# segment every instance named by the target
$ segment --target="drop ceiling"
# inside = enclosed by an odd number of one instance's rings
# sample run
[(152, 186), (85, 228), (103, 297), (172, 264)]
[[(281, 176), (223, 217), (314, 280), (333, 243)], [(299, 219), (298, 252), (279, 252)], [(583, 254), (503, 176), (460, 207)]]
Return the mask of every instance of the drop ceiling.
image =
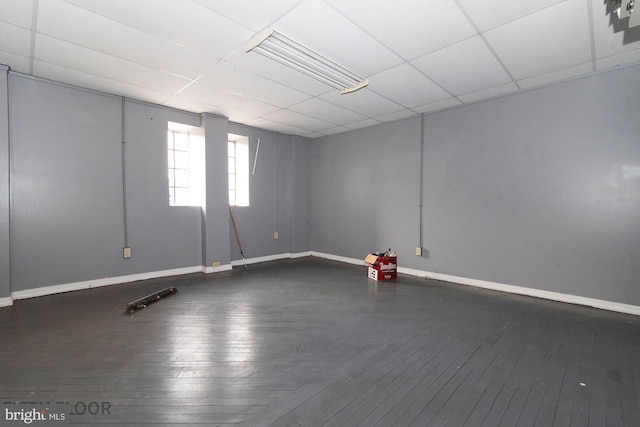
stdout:
[[(606, 0), (341, 0), (109, 0), (1, 0), (0, 5), (0, 61), (14, 71), (198, 113), (205, 112), (226, 116), (232, 121), (279, 132), (314, 138), (467, 104), (618, 67), (640, 63), (640, 28), (622, 31)], [(269, 26), (370, 80), (369, 87), (342, 96), (337, 90), (257, 54), (244, 52), (247, 40)]]

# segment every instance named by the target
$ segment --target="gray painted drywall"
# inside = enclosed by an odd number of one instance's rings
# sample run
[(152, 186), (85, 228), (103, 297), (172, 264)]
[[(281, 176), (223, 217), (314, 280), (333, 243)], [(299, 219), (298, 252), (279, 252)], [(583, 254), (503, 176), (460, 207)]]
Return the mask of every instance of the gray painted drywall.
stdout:
[(423, 237), (426, 254), (421, 258), (413, 254), (419, 238), (419, 118), (315, 140), (312, 146), (312, 249), (358, 259), (370, 251), (392, 247), (398, 251), (400, 266), (427, 271), (631, 304), (640, 306), (640, 289), (637, 278), (640, 271), (640, 143), (640, 122), (634, 116), (640, 109), (640, 66), (634, 66), (425, 116)]
[(49, 83), (10, 73), (9, 78), (12, 167), (11, 269), (12, 273), (12, 291), (16, 291), (110, 276), (117, 271), (121, 261), (122, 229), (120, 99)]
[[(166, 132), (168, 120), (198, 127), (201, 119), (198, 115), (129, 100), (125, 101), (125, 163), (128, 243), (132, 250), (132, 258), (123, 260), (122, 249), (125, 245), (124, 228), (122, 166), (122, 98), (41, 80), (18, 74), (9, 74), (12, 164), (11, 263), (11, 291), (16, 291), (103, 278), (197, 266), (202, 265), (202, 215), (199, 207), (172, 207), (168, 205)], [(228, 240), (218, 246), (228, 248)]]
[(8, 105), (8, 68), (4, 66), (0, 65), (0, 298), (9, 297), (11, 292), (10, 285), (10, 207), (9, 203), (10, 197), (10, 183), (9, 178), (10, 174), (9, 151)]
[(228, 123), (227, 119), (209, 114), (202, 114), (202, 125), (205, 130), (206, 184), (206, 202), (203, 208), (204, 224), (202, 231), (202, 237), (203, 241), (202, 252), (203, 265), (211, 268), (212, 262), (219, 262), (223, 265), (228, 265), (231, 259), (229, 233), (228, 188), (227, 159)]
[(364, 259), (367, 253), (390, 248), (398, 252), (400, 259), (407, 259), (418, 243), (419, 193), (419, 118), (401, 121), (312, 141), (312, 245), (314, 251), (336, 255)]
[[(310, 143), (307, 138), (291, 136), (229, 122), (229, 133), (247, 136), (249, 140), (250, 174), (253, 170), (253, 164), (256, 163), (255, 173), (250, 175), (250, 206), (245, 207), (239, 206), (232, 208), (245, 258), (254, 258), (281, 254), (311, 251), (310, 228), (308, 217), (310, 199), (309, 182), (309, 165)], [(240, 253), (232, 226), (230, 230), (231, 252), (232, 260), (241, 260)], [(260, 141), (257, 160), (255, 156), (258, 137)], [(277, 230), (279, 239), (274, 239), (274, 234)]]
[[(247, 136), (249, 140), (249, 151), (250, 173), (254, 162), (257, 143), (257, 138), (260, 138), (260, 146), (256, 163), (255, 174), (249, 176), (250, 206), (236, 206), (232, 207), (239, 238), (242, 245), (245, 258), (255, 258), (269, 254), (281, 253), (288, 251), (275, 249), (273, 245), (284, 241), (284, 237), (278, 241), (273, 241), (273, 233), (276, 227), (275, 211), (274, 207), (275, 183), (274, 167), (275, 163), (275, 133), (244, 126), (229, 122), (229, 133)], [(232, 224), (229, 233), (230, 248), (232, 261), (241, 259)]]
[(307, 138), (291, 136), (291, 159), (289, 163), (289, 174), (288, 181), (290, 190), (288, 195), (289, 213), (289, 229), (290, 253), (302, 253), (311, 251), (311, 149), (312, 141)]
[[(443, 271), (456, 275), (631, 304), (640, 305), (640, 289), (637, 278), (640, 268), (640, 143), (640, 122), (634, 120), (632, 112), (640, 109), (639, 66), (576, 80), (424, 118), (427, 132), (425, 163), (428, 178), (425, 182), (425, 240), (434, 244), (427, 269)], [(446, 219), (447, 230), (437, 225)]]
[(125, 104), (125, 137), (126, 193), (129, 244), (132, 249), (132, 258), (122, 263), (126, 274), (167, 270), (201, 265), (201, 208), (190, 206), (169, 206), (167, 175), (167, 125), (170, 121), (192, 126), (200, 126), (200, 119), (199, 115), (168, 109), (150, 104), (128, 101)]
[[(5, 220), (0, 231), (12, 235), (11, 246), (7, 240), (0, 249), (4, 260), (2, 293), (104, 278), (198, 266), (210, 267), (214, 261), (226, 265), (233, 259), (240, 259), (228, 214), (227, 147), (228, 119), (210, 114), (198, 115), (118, 97), (13, 73), (5, 85), (10, 94), (10, 104), (3, 117), (10, 116), (14, 199), (9, 213), (9, 159), (2, 171), (0, 192)], [(297, 215), (308, 215), (310, 202), (309, 179), (310, 150), (308, 139), (277, 134), (254, 128), (237, 126), (233, 131), (248, 135), (252, 141), (251, 160), (255, 152), (255, 137), (263, 139), (255, 177), (251, 177), (252, 207), (238, 209), (237, 218), (247, 257), (259, 257), (311, 249), (309, 217), (293, 218)], [(206, 201), (203, 207), (172, 207), (168, 205), (166, 132), (168, 121), (199, 127), (205, 139)], [(122, 259), (124, 243), (132, 248), (132, 259)], [(9, 147), (5, 136), (2, 154), (8, 154)], [(122, 145), (123, 105), (125, 136)], [(280, 239), (273, 240), (273, 231), (279, 231)], [(123, 185), (123, 150), (125, 169)]]

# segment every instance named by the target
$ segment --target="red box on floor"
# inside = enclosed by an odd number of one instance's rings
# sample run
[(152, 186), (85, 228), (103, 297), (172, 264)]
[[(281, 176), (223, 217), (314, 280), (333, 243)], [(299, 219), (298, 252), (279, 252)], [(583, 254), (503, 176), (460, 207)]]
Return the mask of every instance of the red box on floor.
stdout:
[(374, 280), (379, 281), (392, 280), (397, 278), (397, 256), (378, 256), (370, 253), (365, 259), (365, 261), (368, 265), (368, 277)]

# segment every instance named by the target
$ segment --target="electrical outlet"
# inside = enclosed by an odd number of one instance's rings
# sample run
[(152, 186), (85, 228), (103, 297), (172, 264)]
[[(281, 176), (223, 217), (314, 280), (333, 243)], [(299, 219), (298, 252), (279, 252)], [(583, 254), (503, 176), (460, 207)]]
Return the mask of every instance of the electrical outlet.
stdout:
[(131, 258), (132, 254), (131, 249), (130, 247), (124, 247), (123, 250), (123, 258)]
[(416, 251), (415, 252), (416, 256), (422, 256), (422, 248), (423, 247), (420, 246), (416, 247)]
[(211, 264), (212, 267), (220, 267), (221, 263), (222, 262), (217, 261), (213, 261)]
[(273, 237), (276, 241), (279, 237), (279, 234), (276, 230), (273, 234)]

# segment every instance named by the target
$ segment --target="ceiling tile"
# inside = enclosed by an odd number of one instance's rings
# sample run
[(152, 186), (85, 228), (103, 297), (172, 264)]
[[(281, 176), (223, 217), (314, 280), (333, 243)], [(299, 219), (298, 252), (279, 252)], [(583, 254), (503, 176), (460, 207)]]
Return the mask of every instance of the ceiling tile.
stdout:
[[(257, 118), (247, 122), (248, 125), (286, 134), (293, 134), (295, 135), (306, 136), (313, 133), (315, 133), (308, 130), (296, 127), (292, 125), (276, 122), (262, 118)], [(319, 134), (320, 136), (323, 134)]]
[(8, 64), (11, 70), (18, 72), (25, 73), (29, 73), (30, 61), (28, 57), (23, 56), (0, 50), (0, 64)]
[(479, 100), (492, 98), (511, 93), (516, 91), (520, 88), (514, 83), (511, 82), (506, 84), (491, 88), (463, 95), (459, 97), (460, 100), (466, 103), (474, 102)]
[[(208, 113), (217, 114), (213, 111), (209, 111), (212, 109), (212, 106), (202, 102), (193, 99), (187, 98), (182, 97), (178, 95), (173, 95), (161, 104), (169, 107), (183, 110), (198, 113)], [(246, 117), (251, 118), (250, 115)], [(227, 117), (225, 114), (220, 114), (223, 115)]]
[[(190, 111), (223, 115), (236, 122), (294, 134), (315, 137), (450, 108), (532, 87), (537, 87), (614, 67), (640, 63), (640, 28), (622, 31), (620, 21), (613, 19), (608, 0), (399, 0), (392, 2), (380, 0), (273, 0), (265, 3), (252, 0), (112, 0), (100, 3), (94, 0), (0, 0), (0, 63), (7, 64), (12, 70)], [(346, 95), (314, 79), (253, 52), (245, 53), (246, 42), (256, 33), (270, 26), (369, 79), (370, 86)], [(30, 26), (37, 22), (34, 47)]]
[(27, 57), (30, 56), (31, 46), (31, 31), (27, 30), (27, 29), (0, 21), (0, 50), (11, 53)]
[(589, 73), (593, 71), (593, 62), (589, 62), (564, 69), (545, 74), (540, 75), (526, 79), (519, 80), (518, 83), (522, 88), (527, 88), (544, 85)]
[(357, 129), (369, 127), (376, 125), (381, 123), (382, 122), (372, 119), (368, 119), (360, 122), (357, 122), (346, 125), (347, 128), (352, 129)]
[(370, 77), (370, 81), (369, 88), (379, 94), (397, 103), (409, 108), (430, 102), (434, 102), (440, 100), (450, 97), (448, 93), (409, 64), (403, 64)]
[(322, 134), (327, 135), (333, 135), (343, 133), (349, 131), (350, 129), (346, 127), (341, 126), (335, 128), (324, 130), (323, 129)]
[(176, 95), (163, 102), (163, 105), (197, 113), (208, 113), (228, 118), (231, 121), (239, 123), (244, 123), (255, 118), (256, 117), (241, 111), (231, 109), (225, 106), (213, 105), (195, 100), (191, 98), (187, 98)]
[(382, 122), (389, 122), (401, 120), (406, 118), (413, 117), (417, 115), (417, 113), (408, 109), (382, 116), (378, 116), (376, 119)]
[(19, 0), (2, 0), (0, 3), (0, 21), (6, 22), (27, 29), (31, 29), (32, 23), (32, 19), (33, 1)]
[(474, 92), (506, 83), (511, 80), (495, 57), (480, 37), (476, 36), (424, 56), (411, 62), (415, 66), (451, 93), (458, 95)]
[(425, 105), (418, 107), (412, 109), (419, 113), (427, 113), (431, 112), (445, 109), (460, 105), (462, 104), (458, 99), (454, 98), (450, 98), (445, 100)]
[(279, 107), (265, 103), (261, 101), (248, 99), (237, 94), (231, 93), (209, 85), (202, 82), (196, 81), (177, 94), (178, 96), (215, 106), (220, 106), (233, 111), (243, 111), (251, 116), (258, 117), (279, 110)]
[(371, 2), (371, 0), (354, 0), (350, 1), (336, 0), (327, 0), (331, 5), (344, 14), (353, 22), (375, 37), (380, 42), (402, 57), (409, 60), (454, 43), (476, 34), (474, 29), (453, 0), (441, 0), (436, 3), (422, 0), (403, 0)]
[[(207, 54), (219, 59), (223, 58), (231, 51), (243, 45), (248, 38), (252, 36), (253, 32), (221, 15), (196, 3), (183, 1), (179, 2), (174, 0), (154, 0), (152, 4), (153, 11), (151, 13), (149, 0), (114, 0), (106, 1), (84, 0), (67, 0), (68, 2), (155, 36), (170, 40), (175, 43)], [(219, 36), (224, 33), (224, 37)]]
[(262, 76), (266, 79), (276, 82), (309, 95), (315, 96), (335, 90), (335, 89), (317, 80), (258, 54), (251, 52), (247, 53), (243, 50), (234, 52), (225, 61), (248, 71)]
[(320, 119), (329, 123), (344, 125), (354, 122), (365, 120), (367, 117), (317, 98), (313, 98), (290, 107), (289, 110)]
[(364, 77), (370, 76), (398, 64), (403, 61), (396, 55), (358, 27), (354, 25), (341, 14), (320, 0), (306, 0), (274, 24), (274, 29), (339, 64)]
[(574, 66), (591, 60), (591, 46), (587, 3), (583, 0), (569, 0), (530, 15), (484, 33), (487, 40), (514, 78), (522, 79)]
[(169, 94), (174, 93), (191, 82), (190, 80), (158, 70), (148, 68), (138, 64), (89, 49), (70, 43), (40, 34), (36, 38), (35, 50), (39, 61), (97, 76)]
[(301, 1), (299, 0), (272, 0), (268, 1), (240, 0), (223, 1), (219, 0), (194, 0), (195, 2), (244, 26), (257, 32), (269, 26), (275, 21)]
[(309, 133), (301, 136), (312, 139), (319, 138), (327, 136), (326, 134), (317, 132), (312, 132), (314, 133)]
[(226, 62), (220, 62), (213, 68), (203, 75), (199, 80), (212, 86), (217, 87), (226, 91), (235, 93), (244, 97), (260, 100), (284, 108), (303, 101), (311, 96), (264, 78), (259, 75), (251, 73), (238, 67)]
[(469, 17), (475, 24), (481, 32), (485, 31), (523, 17), (566, 0), (529, 0), (525, 1), (503, 0), (457, 0)]
[(596, 70), (604, 70), (615, 67), (625, 65), (636, 63), (640, 63), (640, 49), (634, 50), (615, 55), (600, 59), (596, 61)]
[(120, 96), (124, 96), (152, 103), (161, 104), (164, 98), (168, 97), (169, 93), (164, 93), (157, 91), (94, 75), (68, 69), (57, 65), (41, 62), (36, 60), (34, 63), (34, 73), (41, 77), (64, 83)]
[(325, 129), (329, 129), (335, 127), (335, 124), (333, 124), (289, 110), (282, 109), (282, 110), (277, 111), (263, 116), (263, 118), (271, 121), (285, 124), (289, 124), (296, 127), (310, 131), (321, 131)]
[[(39, 3), (38, 20), (38, 31), (44, 34), (150, 67), (174, 73), (178, 75), (190, 78), (196, 78), (218, 61), (203, 54), (170, 41), (143, 32), (68, 3), (58, 0), (48, 0)], [(64, 25), (59, 24), (64, 21)]]
[(370, 90), (364, 88), (359, 91), (343, 95), (336, 91), (325, 94), (320, 97), (326, 101), (371, 118), (392, 113), (404, 109), (402, 106), (385, 98)]

